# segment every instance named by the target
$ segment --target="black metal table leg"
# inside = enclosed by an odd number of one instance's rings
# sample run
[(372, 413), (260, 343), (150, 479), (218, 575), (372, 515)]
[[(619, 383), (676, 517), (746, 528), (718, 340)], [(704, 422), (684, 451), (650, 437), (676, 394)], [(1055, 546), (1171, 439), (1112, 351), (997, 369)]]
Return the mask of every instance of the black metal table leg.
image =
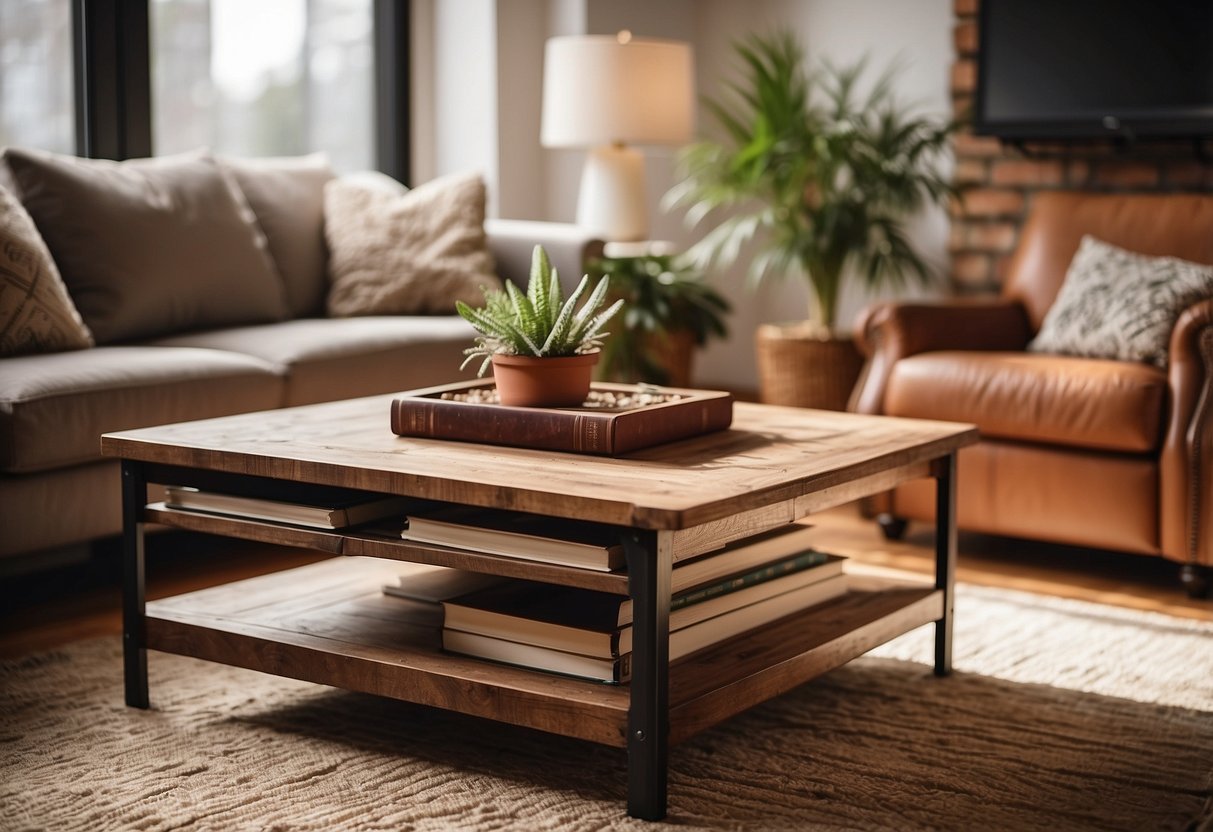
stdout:
[(668, 688), (669, 609), (671, 596), (670, 563), (659, 555), (655, 533), (636, 531), (624, 535), (624, 545), (629, 571), (629, 590), (633, 605), (632, 675), (628, 727), (628, 815), (647, 820), (660, 820), (666, 816), (669, 717)]
[(123, 633), (125, 700), (128, 707), (149, 708), (145, 628), (144, 620), (145, 600), (144, 532), (141, 516), (146, 503), (146, 479), (142, 464), (126, 460), (122, 461), (123, 563)]
[(935, 461), (936, 497), (936, 588), (943, 591), (944, 600), (943, 617), (935, 623), (935, 674), (941, 676), (949, 674), (952, 668), (952, 644), (955, 572), (957, 544), (956, 507), (956, 481), (957, 465), (956, 452)]

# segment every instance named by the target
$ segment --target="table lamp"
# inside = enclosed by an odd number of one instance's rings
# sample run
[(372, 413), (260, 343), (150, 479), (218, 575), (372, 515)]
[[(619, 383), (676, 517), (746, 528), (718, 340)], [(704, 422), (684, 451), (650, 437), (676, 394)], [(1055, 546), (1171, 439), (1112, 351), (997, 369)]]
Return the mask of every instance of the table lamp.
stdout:
[(541, 139), (543, 146), (554, 148), (590, 147), (582, 175), (577, 206), (577, 223), (609, 241), (633, 241), (646, 239), (648, 222), (644, 183), (644, 158), (631, 144), (680, 144), (691, 140), (694, 120), (693, 65), (690, 44), (666, 40), (634, 38), (623, 30), (616, 35), (554, 37), (546, 42)]

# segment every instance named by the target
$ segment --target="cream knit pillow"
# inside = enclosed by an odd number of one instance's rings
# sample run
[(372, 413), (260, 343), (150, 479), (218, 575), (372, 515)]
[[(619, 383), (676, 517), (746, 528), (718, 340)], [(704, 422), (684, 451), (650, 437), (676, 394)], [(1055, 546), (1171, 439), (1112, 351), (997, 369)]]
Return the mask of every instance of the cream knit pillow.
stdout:
[(477, 174), (456, 174), (437, 179), (411, 190), (396, 193), (347, 178), (330, 181), (325, 187), (325, 237), (330, 251), (327, 311), (332, 317), (403, 314), (454, 314), (456, 299), (477, 305), (483, 301), (482, 287), (500, 288), (484, 230), (485, 184)]
[(93, 346), (93, 339), (70, 298), (55, 264), (32, 219), (14, 195), (0, 186), (0, 356), (80, 349)]

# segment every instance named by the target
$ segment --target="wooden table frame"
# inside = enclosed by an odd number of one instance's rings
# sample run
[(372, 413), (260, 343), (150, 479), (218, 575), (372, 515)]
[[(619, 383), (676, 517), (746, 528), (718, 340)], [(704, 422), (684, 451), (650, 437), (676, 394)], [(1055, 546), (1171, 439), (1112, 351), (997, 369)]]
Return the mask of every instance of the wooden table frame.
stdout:
[[(972, 426), (918, 422), (941, 427), (931, 442), (910, 443), (880, 464), (868, 461), (824, 487), (799, 489), (795, 496), (761, 497), (736, 514), (716, 506), (702, 523), (650, 521), (650, 526), (618, 524), (628, 566), (627, 576), (572, 570), (338, 532), (320, 532), (253, 521), (189, 514), (146, 502), (149, 482), (216, 487), (246, 475), (249, 460), (233, 463), (227, 453), (199, 454), (197, 443), (165, 444), (176, 426), (105, 435), (105, 453), (122, 457), (123, 530), (123, 626), (125, 698), (129, 707), (148, 708), (147, 649), (159, 649), (455, 709), (625, 747), (628, 755), (628, 814), (653, 821), (666, 816), (669, 745), (793, 687), (925, 622), (935, 624), (934, 672), (940, 676), (950, 672), (956, 540), (956, 451), (977, 439)], [(284, 667), (236, 655), (231, 646), (243, 636), (221, 623), (200, 624), (176, 613), (168, 600), (163, 611), (149, 617), (145, 596), (144, 525), (149, 522), (348, 554), (422, 561), (561, 583), (573, 582), (630, 595), (635, 605), (631, 684), (612, 688), (553, 677), (540, 686), (529, 679), (546, 675), (480, 663), (448, 657), (430, 657), (428, 668), (400, 667), (384, 681), (349, 683), (340, 662), (367, 662), (367, 657), (327, 657), (325, 668)], [(745, 634), (742, 647), (718, 646), (704, 651), (716, 666), (741, 652), (764, 654), (722, 683), (706, 683), (690, 661), (676, 665), (677, 700), (671, 708), (671, 667), (668, 661), (670, 589), (674, 550), (707, 529), (736, 538), (924, 476), (936, 479), (936, 568), (933, 588), (856, 591), (812, 620), (823, 633), (805, 647), (783, 645), (789, 634), (804, 629), (793, 616), (779, 623), (765, 642), (761, 634)], [(605, 723), (626, 709), (626, 727), (621, 738), (595, 726), (575, 726), (572, 718), (549, 725), (533, 714), (517, 720), (518, 702), (559, 702), (562, 696), (581, 696), (576, 713), (606, 714)], [(449, 663), (462, 685), (479, 685), (500, 695), (503, 702), (472, 706), (431, 691), (398, 690), (406, 681), (420, 677), (440, 683)], [(203, 630), (218, 633), (225, 648), (190, 638)], [(298, 479), (336, 484), (330, 476), (313, 472)], [(309, 646), (284, 644), (283, 649), (307, 652)]]

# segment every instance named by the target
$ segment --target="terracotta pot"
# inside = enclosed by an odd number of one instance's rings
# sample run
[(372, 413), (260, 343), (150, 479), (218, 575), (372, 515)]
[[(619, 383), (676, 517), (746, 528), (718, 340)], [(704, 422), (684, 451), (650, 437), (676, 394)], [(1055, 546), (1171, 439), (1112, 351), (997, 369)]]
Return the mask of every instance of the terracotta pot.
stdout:
[(809, 331), (803, 324), (762, 324), (755, 335), (760, 385), (760, 398), (763, 403), (842, 411), (846, 409), (848, 401), (862, 369), (862, 357), (852, 340), (840, 338), (823, 339)]
[(545, 357), (506, 355), (492, 355), (494, 377), (500, 403), (504, 405), (531, 407), (574, 407), (582, 404), (588, 395), (594, 366), (600, 354), (596, 351), (591, 353), (558, 357)]

